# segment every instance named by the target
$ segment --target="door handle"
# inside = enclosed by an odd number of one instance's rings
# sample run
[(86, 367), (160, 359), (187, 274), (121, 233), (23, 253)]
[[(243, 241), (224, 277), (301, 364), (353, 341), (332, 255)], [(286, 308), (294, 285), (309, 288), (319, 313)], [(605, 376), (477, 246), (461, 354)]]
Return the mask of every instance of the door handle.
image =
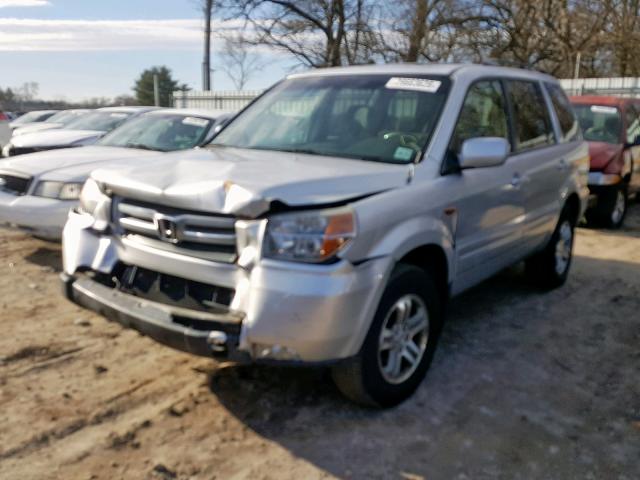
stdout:
[(514, 174), (510, 183), (513, 188), (520, 188), (520, 187), (522, 183), (522, 179), (520, 175), (516, 173), (517, 174)]
[(567, 159), (562, 158), (558, 163), (558, 169), (562, 171), (567, 170), (569, 166), (566, 160)]

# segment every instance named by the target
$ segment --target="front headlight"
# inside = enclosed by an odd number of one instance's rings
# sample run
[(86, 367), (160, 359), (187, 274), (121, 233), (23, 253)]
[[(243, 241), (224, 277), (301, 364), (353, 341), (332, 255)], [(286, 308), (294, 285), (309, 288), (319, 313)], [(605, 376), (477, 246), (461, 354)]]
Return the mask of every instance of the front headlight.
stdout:
[(13, 147), (14, 146), (10, 143), (7, 143), (2, 149), (2, 156), (5, 157), (10, 157), (11, 155), (11, 151)]
[(269, 258), (292, 261), (317, 263), (329, 259), (346, 246), (356, 234), (356, 221), (354, 212), (346, 207), (337, 209), (313, 211), (276, 215), (269, 218), (267, 224), (263, 249), (263, 256)]
[(53, 181), (42, 181), (37, 184), (33, 194), (36, 196), (64, 200), (76, 200), (79, 198), (82, 185), (81, 183), (73, 182), (68, 183)]

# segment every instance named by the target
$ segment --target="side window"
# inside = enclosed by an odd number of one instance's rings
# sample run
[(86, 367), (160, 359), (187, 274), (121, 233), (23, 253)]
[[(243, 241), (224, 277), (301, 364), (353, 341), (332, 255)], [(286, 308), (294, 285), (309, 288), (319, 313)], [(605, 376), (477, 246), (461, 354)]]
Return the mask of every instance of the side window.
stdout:
[(452, 139), (450, 150), (458, 154), (465, 140), (478, 137), (500, 137), (508, 139), (508, 124), (505, 99), (501, 83), (496, 80), (478, 81), (470, 87), (467, 93)]
[(508, 81), (508, 93), (513, 109), (514, 117), (516, 152), (552, 144), (554, 143), (554, 136), (549, 115), (539, 83), (529, 81)]
[(639, 134), (640, 136), (640, 117), (638, 107), (631, 104), (627, 106), (625, 114), (626, 120), (626, 129), (627, 143), (633, 144), (635, 141)]
[(580, 138), (580, 130), (578, 122), (570, 102), (563, 90), (559, 85), (553, 84), (545, 84), (552, 102), (553, 107), (559, 122), (562, 133), (562, 140), (566, 142), (570, 142)]

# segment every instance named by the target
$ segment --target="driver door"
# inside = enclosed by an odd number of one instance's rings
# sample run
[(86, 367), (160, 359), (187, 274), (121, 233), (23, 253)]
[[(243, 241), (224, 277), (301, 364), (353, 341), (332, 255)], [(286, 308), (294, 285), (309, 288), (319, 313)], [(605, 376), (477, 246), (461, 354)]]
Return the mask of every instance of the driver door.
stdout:
[[(520, 188), (522, 178), (518, 163), (509, 158), (502, 165), (484, 168), (467, 169), (447, 175), (445, 179), (449, 184), (448, 191), (455, 194), (454, 205), (457, 212), (457, 226), (455, 235), (456, 249), (456, 279), (453, 286), (453, 294), (461, 291), (488, 277), (517, 260), (521, 254), (522, 222), (524, 218), (524, 203)], [(465, 140), (480, 137), (500, 137), (510, 140), (508, 114), (502, 82), (498, 80), (481, 80), (472, 85), (467, 93), (451, 142), (450, 154), (455, 157), (459, 152)]]

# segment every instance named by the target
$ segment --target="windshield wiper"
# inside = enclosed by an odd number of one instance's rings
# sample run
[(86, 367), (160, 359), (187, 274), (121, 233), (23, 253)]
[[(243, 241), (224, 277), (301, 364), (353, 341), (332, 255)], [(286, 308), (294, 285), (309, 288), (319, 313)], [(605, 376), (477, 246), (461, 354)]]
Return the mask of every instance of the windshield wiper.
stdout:
[(251, 147), (244, 147), (246, 148), (258, 150), (277, 151), (281, 152), (294, 153), (308, 154), (315, 155), (325, 155), (325, 153), (310, 149), (300, 148), (289, 148), (271, 147), (253, 146)]
[(125, 144), (125, 147), (145, 150), (158, 151), (165, 151), (159, 148), (155, 148), (144, 144), (138, 143), (129, 143)]

